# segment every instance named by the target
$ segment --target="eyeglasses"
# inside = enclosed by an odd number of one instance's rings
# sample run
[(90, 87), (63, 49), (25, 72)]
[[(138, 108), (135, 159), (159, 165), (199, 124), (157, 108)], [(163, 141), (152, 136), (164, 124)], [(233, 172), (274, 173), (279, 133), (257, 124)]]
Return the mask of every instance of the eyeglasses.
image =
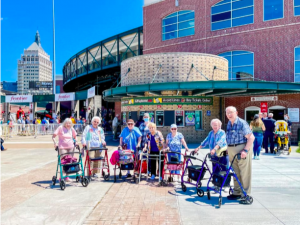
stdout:
[(171, 130), (177, 130), (177, 128), (171, 128)]
[(134, 124), (133, 123), (129, 123), (126, 125), (130, 126)]

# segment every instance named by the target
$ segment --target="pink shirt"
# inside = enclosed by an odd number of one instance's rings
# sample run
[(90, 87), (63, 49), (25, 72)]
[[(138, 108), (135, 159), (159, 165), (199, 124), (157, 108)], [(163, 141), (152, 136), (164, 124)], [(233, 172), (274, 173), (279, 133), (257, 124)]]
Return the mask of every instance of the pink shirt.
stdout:
[(75, 138), (77, 134), (75, 130), (75, 129), (72, 128), (69, 130), (66, 128), (62, 126), (59, 126), (54, 133), (54, 134), (58, 136), (59, 140), (58, 147), (60, 149), (73, 149), (74, 145), (73, 141), (73, 137)]

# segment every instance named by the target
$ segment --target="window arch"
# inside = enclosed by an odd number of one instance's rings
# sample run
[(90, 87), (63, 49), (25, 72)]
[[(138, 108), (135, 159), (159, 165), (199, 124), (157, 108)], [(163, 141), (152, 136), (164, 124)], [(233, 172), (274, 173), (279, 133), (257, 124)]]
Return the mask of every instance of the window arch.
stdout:
[(233, 27), (245, 25), (254, 23), (254, 0), (223, 0), (211, 7), (211, 31), (218, 30)]
[(253, 52), (245, 51), (231, 51), (219, 54), (219, 56), (221, 56), (227, 59), (228, 61), (228, 80), (253, 80), (254, 78), (254, 54)]
[(300, 82), (300, 45), (296, 47), (295, 46), (294, 57), (294, 82)]
[(176, 38), (192, 35), (194, 35), (194, 11), (190, 10), (186, 10), (184, 11), (179, 11), (171, 14), (162, 19), (162, 39), (163, 41)]

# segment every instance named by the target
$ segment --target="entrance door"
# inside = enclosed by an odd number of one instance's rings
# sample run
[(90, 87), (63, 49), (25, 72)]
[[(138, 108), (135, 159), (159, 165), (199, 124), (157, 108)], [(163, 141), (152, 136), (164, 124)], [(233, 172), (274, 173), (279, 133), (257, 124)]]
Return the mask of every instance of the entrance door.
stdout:
[(286, 112), (286, 110), (284, 109), (271, 109), (270, 108), (269, 113), (273, 113), (273, 119), (277, 121), (278, 120), (284, 120), (284, 115)]

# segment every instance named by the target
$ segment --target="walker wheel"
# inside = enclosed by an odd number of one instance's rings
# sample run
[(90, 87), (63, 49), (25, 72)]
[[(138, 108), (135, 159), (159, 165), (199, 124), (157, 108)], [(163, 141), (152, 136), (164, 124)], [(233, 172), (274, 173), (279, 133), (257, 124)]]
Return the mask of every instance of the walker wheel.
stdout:
[(119, 177), (120, 180), (122, 178), (122, 174), (120, 170)]
[(79, 176), (76, 176), (76, 182), (79, 182)]
[(201, 181), (199, 181), (199, 183), (197, 185), (197, 189), (200, 189), (202, 185)]
[(222, 203), (222, 197), (220, 195), (219, 200), (219, 209), (221, 207)]
[(85, 177), (84, 177), (81, 182), (83, 187), (87, 187), (89, 183), (89, 180)]
[(102, 176), (105, 177), (105, 173), (106, 172), (102, 171)]
[(230, 187), (229, 191), (229, 195), (232, 195), (233, 193), (233, 191)]
[(116, 182), (117, 178), (116, 180), (116, 175), (114, 175), (114, 182)]
[(135, 183), (138, 184), (139, 184), (139, 180), (140, 179), (136, 178)]
[(204, 195), (204, 191), (200, 189), (198, 191), (197, 189), (197, 194), (199, 197), (203, 197)]
[(185, 192), (187, 191), (187, 189), (186, 185), (182, 184), (182, 191)]
[(207, 191), (207, 195), (209, 201), (210, 199), (210, 191)]
[(110, 177), (109, 178), (109, 174), (108, 174), (104, 176), (104, 180), (107, 181), (108, 181)]
[(56, 176), (53, 176), (52, 179), (52, 185), (54, 186), (56, 183)]
[(65, 181), (63, 180), (60, 181), (60, 186), (61, 190), (65, 190), (66, 184), (65, 186)]

